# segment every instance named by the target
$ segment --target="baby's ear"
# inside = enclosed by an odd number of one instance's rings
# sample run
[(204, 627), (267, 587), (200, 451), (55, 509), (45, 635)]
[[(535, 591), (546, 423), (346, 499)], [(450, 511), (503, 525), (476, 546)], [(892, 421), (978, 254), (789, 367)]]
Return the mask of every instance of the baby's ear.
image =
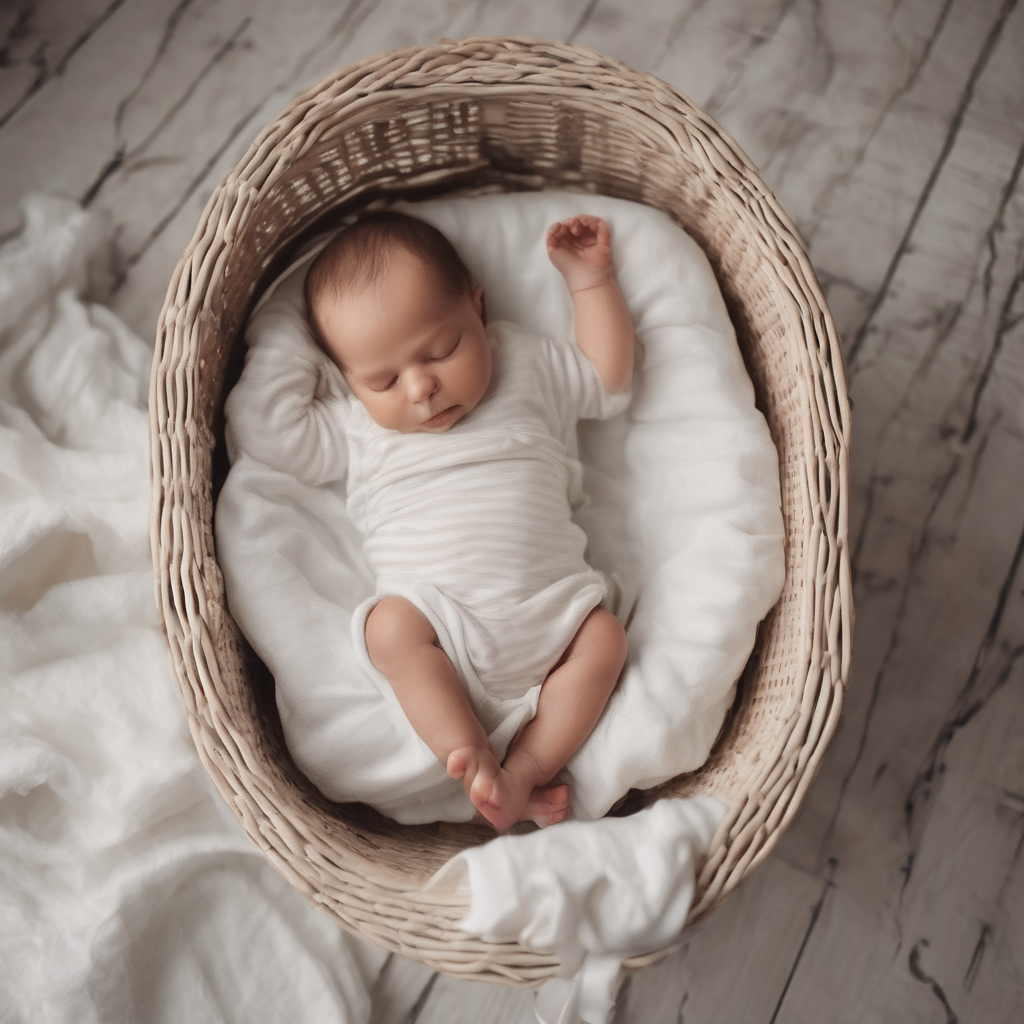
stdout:
[(486, 301), (482, 285), (478, 285), (473, 289), (472, 296), (474, 307), (484, 326), (488, 324), (488, 313)]

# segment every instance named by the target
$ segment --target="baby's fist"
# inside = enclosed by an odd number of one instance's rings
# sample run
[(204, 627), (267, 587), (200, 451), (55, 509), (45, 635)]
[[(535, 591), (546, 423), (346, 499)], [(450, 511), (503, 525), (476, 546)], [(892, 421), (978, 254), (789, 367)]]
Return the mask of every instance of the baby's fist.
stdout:
[(546, 242), (549, 259), (565, 278), (570, 293), (599, 285), (611, 278), (611, 266), (610, 229), (604, 220), (596, 216), (580, 215), (552, 225), (547, 232)]

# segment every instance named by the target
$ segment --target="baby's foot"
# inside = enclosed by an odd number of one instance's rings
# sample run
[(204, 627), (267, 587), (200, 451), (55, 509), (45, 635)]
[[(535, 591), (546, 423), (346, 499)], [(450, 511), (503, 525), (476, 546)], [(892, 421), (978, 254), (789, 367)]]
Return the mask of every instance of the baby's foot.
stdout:
[(532, 783), (521, 779), (501, 767), (489, 747), (469, 746), (454, 750), (447, 759), (446, 770), (451, 777), (462, 780), (465, 791), (476, 808), (497, 829), (504, 830), (523, 818), (523, 813), (528, 803), (533, 788)]
[(543, 788), (539, 787), (534, 788), (530, 795), (525, 808), (519, 820), (531, 820), (541, 827), (545, 827), (561, 821), (566, 817), (569, 807), (569, 788), (565, 784)]
[(499, 785), (501, 768), (489, 747), (468, 746), (451, 751), (446, 762), (446, 770), (450, 777), (462, 780), (465, 791), (476, 808), (493, 824), (500, 828), (507, 827), (495, 821), (495, 815), (500, 816), (504, 788)]

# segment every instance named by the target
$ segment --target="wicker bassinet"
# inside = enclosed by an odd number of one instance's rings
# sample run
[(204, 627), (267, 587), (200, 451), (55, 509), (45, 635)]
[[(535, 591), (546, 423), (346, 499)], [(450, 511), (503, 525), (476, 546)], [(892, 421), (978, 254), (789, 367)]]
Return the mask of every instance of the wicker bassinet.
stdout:
[[(836, 330), (795, 230), (744, 154), (716, 123), (665, 82), (580, 47), (519, 37), (451, 41), (384, 54), (345, 68), (298, 98), (263, 132), (214, 192), (171, 282), (159, 325), (151, 386), (152, 536), (158, 596), (181, 700), (200, 756), (220, 792), (271, 862), (306, 898), (346, 929), (445, 972), (520, 986), (536, 986), (556, 973), (556, 957), (468, 937), (455, 926), (468, 910), (466, 896), (421, 892), (421, 884), (451, 855), (494, 834), (474, 825), (399, 826), (362, 805), (331, 804), (306, 780), (288, 755), (275, 705), (272, 679), (241, 636), (228, 610), (211, 529), (215, 497), (226, 469), (221, 412), (225, 393), (244, 353), (243, 328), (255, 300), (298, 245), (316, 229), (375, 199), (500, 190), (579, 189), (638, 201), (665, 210), (703, 246), (718, 277), (780, 458), (786, 538), (786, 584), (779, 602), (763, 623), (734, 708), (706, 766), (634, 800), (634, 806), (667, 795), (717, 793), (732, 806), (700, 875), (691, 921), (711, 910), (772, 848), (799, 805), (837, 722), (850, 661), (851, 599), (847, 530), (849, 412)], [(637, 967), (660, 958), (654, 953), (626, 962)]]

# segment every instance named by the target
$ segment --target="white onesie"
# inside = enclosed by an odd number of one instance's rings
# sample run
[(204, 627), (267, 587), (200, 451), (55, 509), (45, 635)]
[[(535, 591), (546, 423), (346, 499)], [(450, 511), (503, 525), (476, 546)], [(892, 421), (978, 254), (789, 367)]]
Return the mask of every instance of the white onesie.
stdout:
[(605, 596), (608, 580), (584, 561), (587, 536), (570, 518), (583, 499), (581, 467), (577, 457), (576, 426), (580, 418), (606, 418), (625, 409), (630, 395), (608, 396), (593, 366), (573, 342), (538, 337), (507, 321), (488, 326), (493, 359), (492, 382), (478, 406), (443, 434), (400, 433), (377, 426), (357, 399), (340, 403), (347, 460), (347, 509), (352, 522), (364, 535), (363, 555), (376, 580), (376, 594), (355, 612), (352, 623), (354, 646), (365, 655), (365, 619), (374, 604), (386, 595), (405, 596), (426, 616), (468, 690), (471, 701), (488, 734), (510, 717), (509, 701), (527, 701), (520, 721), (533, 714), (538, 688), (589, 613)]

